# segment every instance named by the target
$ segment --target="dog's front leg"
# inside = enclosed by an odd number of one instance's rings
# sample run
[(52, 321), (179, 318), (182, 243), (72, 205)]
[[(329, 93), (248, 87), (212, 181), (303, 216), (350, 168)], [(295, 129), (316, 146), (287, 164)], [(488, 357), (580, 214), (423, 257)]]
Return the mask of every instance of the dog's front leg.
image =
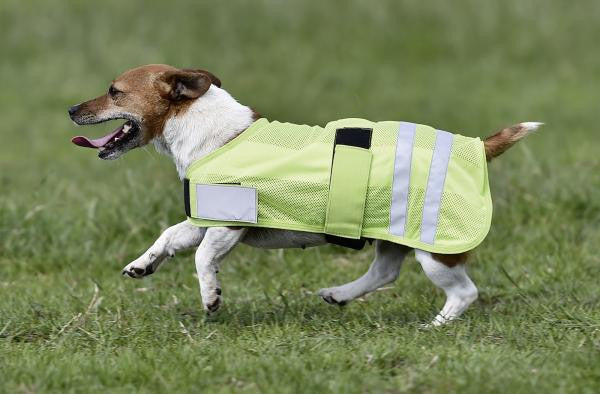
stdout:
[(207, 229), (205, 236), (196, 252), (195, 258), (196, 268), (200, 286), (200, 290), (204, 309), (209, 312), (214, 312), (219, 308), (222, 299), (221, 294), (221, 289), (216, 275), (219, 269), (219, 263), (226, 254), (242, 239), (246, 232), (246, 229), (235, 229), (224, 227), (213, 227)]
[(168, 257), (173, 257), (176, 252), (194, 247), (200, 244), (206, 232), (206, 228), (197, 227), (193, 225), (186, 220), (166, 229), (149, 249), (145, 253), (129, 264), (122, 270), (123, 274), (133, 278), (140, 278), (151, 274), (156, 271), (161, 263)]

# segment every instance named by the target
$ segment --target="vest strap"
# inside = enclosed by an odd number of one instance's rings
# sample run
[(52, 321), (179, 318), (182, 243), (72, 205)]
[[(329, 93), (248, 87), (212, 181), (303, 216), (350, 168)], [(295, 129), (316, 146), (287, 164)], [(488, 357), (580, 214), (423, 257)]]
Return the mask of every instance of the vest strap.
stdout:
[[(363, 238), (357, 239), (353, 239), (327, 234), (325, 234), (325, 239), (328, 243), (356, 250), (361, 250), (365, 246), (367, 239)], [(369, 239), (369, 242), (372, 242), (372, 239)]]
[(361, 236), (367, 190), (372, 157), (372, 153), (369, 149), (371, 144), (372, 129), (345, 128), (337, 130), (334, 148), (334, 154), (331, 172), (325, 226), (325, 233), (334, 236), (360, 240)]
[(184, 179), (183, 183), (184, 191), (184, 202), (185, 212), (187, 217), (191, 217), (192, 216), (190, 208), (190, 198), (189, 187), (190, 183), (189, 179), (185, 178)]

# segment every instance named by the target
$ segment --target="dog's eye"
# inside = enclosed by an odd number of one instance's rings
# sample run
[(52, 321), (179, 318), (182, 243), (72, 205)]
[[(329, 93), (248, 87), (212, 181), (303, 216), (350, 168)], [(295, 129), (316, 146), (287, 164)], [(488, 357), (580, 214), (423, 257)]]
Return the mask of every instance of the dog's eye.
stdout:
[(116, 96), (116, 95), (121, 92), (117, 89), (112, 85), (111, 85), (109, 89), (108, 94), (112, 97)]

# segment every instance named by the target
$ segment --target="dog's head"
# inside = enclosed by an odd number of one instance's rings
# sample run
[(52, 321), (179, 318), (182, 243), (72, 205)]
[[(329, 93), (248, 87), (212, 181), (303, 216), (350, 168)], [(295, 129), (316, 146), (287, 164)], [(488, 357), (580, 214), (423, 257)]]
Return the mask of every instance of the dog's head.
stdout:
[(122, 119), (126, 122), (115, 130), (101, 138), (95, 139), (79, 136), (73, 138), (72, 142), (80, 146), (99, 149), (99, 157), (103, 159), (116, 159), (129, 150), (145, 145), (153, 139), (162, 134), (165, 123), (168, 118), (186, 110), (191, 103), (202, 96), (213, 84), (220, 87), (221, 81), (210, 72), (202, 70), (180, 69), (165, 65), (146, 65), (127, 71), (112, 82), (106, 94), (72, 107), (68, 111), (72, 120), (80, 125), (101, 123), (116, 119)]

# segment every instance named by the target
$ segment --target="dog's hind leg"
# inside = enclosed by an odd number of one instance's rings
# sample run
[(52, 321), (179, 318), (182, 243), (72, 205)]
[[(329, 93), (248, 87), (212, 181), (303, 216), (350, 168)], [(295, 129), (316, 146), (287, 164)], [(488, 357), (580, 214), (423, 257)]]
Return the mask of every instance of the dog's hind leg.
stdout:
[(193, 225), (186, 220), (166, 229), (149, 249), (138, 258), (123, 268), (122, 274), (134, 278), (140, 278), (151, 274), (155, 272), (163, 261), (168, 257), (173, 257), (177, 251), (188, 249), (199, 245), (203, 238), (207, 228), (201, 228)]
[(217, 274), (219, 270), (219, 263), (225, 255), (237, 245), (247, 232), (246, 228), (211, 227), (207, 229), (205, 236), (196, 252), (195, 257), (196, 268), (200, 286), (200, 291), (204, 309), (209, 312), (214, 312), (219, 308), (222, 299), (221, 294), (221, 288), (217, 279)]
[(376, 256), (369, 269), (363, 276), (349, 283), (336, 287), (320, 289), (318, 293), (326, 302), (333, 304), (343, 305), (352, 300), (365, 294), (373, 291), (393, 281), (397, 278), (404, 258), (410, 250), (410, 248), (390, 242), (377, 240), (376, 243)]
[(468, 276), (466, 272), (464, 261), (449, 261), (441, 262), (441, 256), (435, 256), (428, 252), (416, 250), (415, 256), (421, 265), (428, 278), (437, 286), (445, 292), (447, 298), (443, 308), (431, 323), (434, 326), (440, 326), (460, 316), (477, 297), (478, 293), (477, 288)]

